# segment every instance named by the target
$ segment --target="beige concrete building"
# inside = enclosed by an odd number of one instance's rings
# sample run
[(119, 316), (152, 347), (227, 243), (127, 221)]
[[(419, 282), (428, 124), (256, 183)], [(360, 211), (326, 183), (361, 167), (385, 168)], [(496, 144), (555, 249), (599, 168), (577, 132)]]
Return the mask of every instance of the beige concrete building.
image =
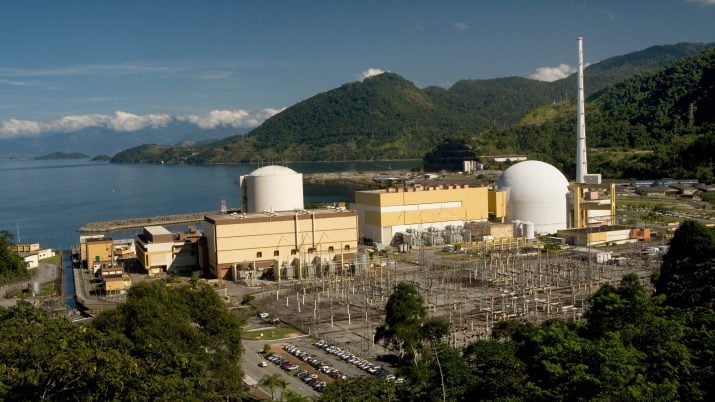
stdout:
[(461, 226), (470, 221), (485, 222), (491, 219), (499, 222), (505, 215), (505, 192), (494, 192), (485, 187), (471, 187), (467, 185), (451, 185), (449, 186), (434, 186), (401, 188), (361, 191), (355, 192), (355, 203), (351, 206), (357, 213), (362, 236), (384, 244), (389, 244), (397, 233), (403, 233), (409, 230), (425, 230), (429, 228), (443, 229), (449, 226)]
[[(33, 268), (38, 265), (40, 260), (43, 260), (55, 256), (55, 251), (51, 249), (41, 249), (40, 244), (38, 243), (17, 243), (15, 244), (11, 244), (11, 251), (18, 253), (22, 253), (25, 257), (26, 263), (28, 263), (28, 267)], [(29, 256), (32, 254), (36, 255), (36, 258)], [(37, 259), (37, 262), (32, 261)]]
[(18, 252), (17, 254), (22, 258), (25, 264), (27, 269), (33, 269), (38, 267), (39, 265), (39, 261), (38, 254), (35, 252)]
[(306, 278), (321, 274), (326, 270), (342, 269), (353, 260), (358, 244), (357, 214), (353, 211), (337, 208), (333, 209), (323, 209), (242, 214), (238, 213), (209, 215), (205, 217), (206, 227), (204, 233), (206, 241), (208, 272), (219, 278), (252, 281), (264, 274), (276, 279)]
[(38, 243), (14, 243), (16, 244), (11, 244), (11, 251), (16, 252), (24, 252), (26, 253), (31, 252), (35, 252), (40, 250), (40, 244)]
[(170, 270), (183, 271), (195, 270), (198, 266), (198, 254), (196, 245), (200, 236), (199, 232), (181, 233), (173, 233), (162, 226), (151, 226), (143, 228), (143, 232), (136, 236), (134, 247), (138, 261), (151, 277)]
[(115, 275), (103, 277), (103, 286), (105, 294), (121, 294), (126, 292), (130, 288), (132, 283), (130, 276), (126, 274), (120, 275)]

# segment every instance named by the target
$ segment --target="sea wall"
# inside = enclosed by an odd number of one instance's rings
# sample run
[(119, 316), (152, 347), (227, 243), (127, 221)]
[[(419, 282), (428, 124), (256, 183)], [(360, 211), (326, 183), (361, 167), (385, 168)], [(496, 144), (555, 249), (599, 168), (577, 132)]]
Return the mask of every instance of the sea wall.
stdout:
[(175, 224), (195, 222), (203, 221), (205, 215), (219, 212), (217, 211), (209, 211), (207, 212), (201, 212), (181, 214), (157, 216), (153, 217), (144, 217), (105, 221), (93, 222), (88, 223), (78, 229), (79, 232), (84, 233), (102, 232), (125, 229), (137, 228), (146, 226)]

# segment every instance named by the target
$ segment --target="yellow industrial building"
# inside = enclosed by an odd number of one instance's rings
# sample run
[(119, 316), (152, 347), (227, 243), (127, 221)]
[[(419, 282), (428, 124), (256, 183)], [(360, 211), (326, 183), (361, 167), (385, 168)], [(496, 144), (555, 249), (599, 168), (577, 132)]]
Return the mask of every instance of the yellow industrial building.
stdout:
[(113, 239), (100, 235), (98, 236), (84, 236), (80, 237), (80, 248), (81, 258), (87, 268), (91, 268), (95, 264), (102, 262), (108, 262), (112, 260), (113, 246)]
[(489, 220), (501, 223), (506, 213), (506, 193), (501, 191), (492, 191), (485, 187), (471, 187), (467, 185), (447, 185), (441, 186), (411, 187), (361, 191), (355, 192), (355, 203), (351, 206), (357, 213), (362, 236), (381, 243), (389, 244), (397, 233), (403, 233), (412, 230), (421, 230), (429, 228), (443, 229), (449, 226), (461, 226), (468, 222), (485, 222)]
[(206, 215), (204, 235), (206, 243), (208, 271), (217, 278), (251, 281), (266, 273), (276, 279), (306, 278), (320, 273), (324, 269), (334, 270), (340, 268), (353, 261), (358, 244), (357, 216), (355, 212), (339, 208), (329, 209), (302, 210), (256, 213), (235, 213)]
[(198, 256), (197, 243), (201, 235), (199, 232), (193, 231), (186, 233), (173, 233), (162, 226), (151, 226), (143, 228), (143, 232), (136, 236), (134, 247), (138, 261), (151, 277), (170, 270), (181, 271), (192, 271), (198, 267)]

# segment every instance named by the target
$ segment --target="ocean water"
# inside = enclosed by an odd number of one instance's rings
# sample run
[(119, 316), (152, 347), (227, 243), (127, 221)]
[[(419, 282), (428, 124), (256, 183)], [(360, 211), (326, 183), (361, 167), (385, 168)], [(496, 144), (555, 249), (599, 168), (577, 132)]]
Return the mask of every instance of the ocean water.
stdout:
[[(0, 160), (0, 230), (7, 230), (22, 242), (39, 242), (43, 247), (68, 248), (78, 243), (79, 235), (76, 230), (87, 222), (219, 210), (221, 199), (226, 200), (229, 208), (240, 208), (240, 191), (237, 182), (238, 177), (249, 173), (255, 169), (256, 165), (227, 165), (191, 166), (114, 164), (84, 160)], [(394, 161), (390, 162), (364, 162), (296, 163), (287, 165), (300, 173), (350, 171), (376, 171), (392, 169), (410, 169), (417, 165), (419, 161)], [(353, 201), (356, 187), (351, 185), (326, 184), (322, 185), (304, 184), (305, 203)], [(114, 238), (131, 237), (132, 232), (118, 233)]]

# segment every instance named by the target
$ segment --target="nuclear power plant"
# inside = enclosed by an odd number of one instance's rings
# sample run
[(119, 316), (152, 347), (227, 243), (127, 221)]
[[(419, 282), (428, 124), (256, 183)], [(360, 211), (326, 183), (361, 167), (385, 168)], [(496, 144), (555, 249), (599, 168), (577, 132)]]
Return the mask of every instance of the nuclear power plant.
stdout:
[(304, 209), (302, 174), (283, 166), (264, 166), (240, 178), (241, 210), (206, 216), (206, 262), (209, 272), (218, 278), (253, 281), (263, 277), (281, 280), (310, 278), (347, 269), (355, 260), (359, 242), (374, 242), (383, 247), (395, 246), (402, 252), (414, 247), (482, 243), (477, 246), (487, 249), (496, 245), (519, 245), (519, 238), (534, 246), (536, 236), (567, 230), (570, 238), (578, 234), (572, 230), (615, 224), (615, 193), (613, 185), (602, 185), (600, 174), (588, 174), (586, 142), (585, 103), (583, 76), (583, 39), (578, 37), (578, 88), (575, 183), (570, 184), (563, 173), (549, 163), (533, 160), (522, 161), (507, 168), (492, 187), (461, 184), (433, 185), (429, 182), (355, 192), (355, 201), (350, 208)]
[[(583, 39), (578, 37), (578, 90), (575, 181), (570, 183), (562, 172), (548, 163), (534, 160), (521, 161), (505, 169), (494, 186), (435, 183), (430, 181), (375, 190), (357, 191), (350, 209), (356, 223), (347, 232), (354, 230), (354, 239), (372, 246), (359, 246), (350, 263), (344, 254), (335, 269), (315, 268), (306, 276), (292, 275), (301, 280), (279, 285), (274, 295), (265, 298), (263, 307), (271, 313), (289, 318), (290, 323), (313, 336), (323, 338), (354, 352), (369, 355), (375, 352), (373, 337), (375, 328), (383, 323), (383, 310), (395, 284), (404, 281), (414, 284), (423, 296), (430, 315), (445, 318), (452, 326), (448, 342), (454, 346), (463, 346), (475, 339), (488, 338), (495, 322), (510, 319), (539, 322), (553, 318), (579, 319), (585, 310), (587, 297), (605, 283), (617, 283), (625, 273), (635, 272), (645, 279), (649, 274), (648, 268), (622, 263), (628, 259), (598, 249), (579, 247), (555, 255), (544, 251), (544, 239), (563, 245), (568, 241), (580, 246), (622, 243), (643, 239), (644, 233), (615, 223), (615, 192), (613, 184), (602, 184), (600, 175), (588, 173), (586, 145), (585, 103), (583, 79)], [(251, 186), (249, 181), (242, 197), (250, 205)], [(278, 214), (275, 201), (260, 207)], [(401, 253), (379, 256), (376, 252), (384, 248)], [(296, 240), (290, 248), (304, 250)], [(284, 213), (293, 217), (302, 215), (297, 211)], [(310, 246), (326, 249), (317, 241)], [(305, 267), (311, 260), (301, 259)], [(289, 204), (299, 204), (294, 197)], [(272, 167), (274, 171), (289, 172)]]
[[(492, 186), (473, 180), (469, 182), (439, 181), (434, 173), (420, 182), (386, 182), (387, 188), (356, 191), (352, 205), (342, 203), (320, 208), (305, 208), (302, 174), (285, 166), (265, 165), (240, 178), (240, 208), (229, 209), (225, 200), (220, 212), (203, 215), (203, 233), (173, 234), (161, 227), (148, 227), (134, 242), (142, 266), (148, 273), (159, 275), (172, 271), (202, 269), (219, 286), (238, 282), (256, 296), (262, 309), (310, 335), (325, 339), (357, 354), (375, 355), (374, 329), (384, 322), (384, 309), (396, 283), (409, 282), (417, 288), (431, 317), (441, 317), (450, 323), (449, 344), (462, 347), (477, 339), (488, 339), (497, 321), (516, 319), (537, 323), (554, 318), (580, 319), (587, 306), (587, 297), (605, 283), (616, 284), (624, 274), (635, 272), (644, 279), (650, 276), (650, 260), (637, 260), (638, 251), (624, 246), (622, 255), (591, 246), (621, 244), (649, 238), (647, 230), (618, 225), (614, 184), (602, 183), (600, 174), (588, 173), (583, 75), (583, 39), (578, 37), (578, 94), (574, 180), (571, 184), (560, 170), (546, 162), (515, 157)], [(110, 250), (111, 239), (102, 239), (93, 250)]]

